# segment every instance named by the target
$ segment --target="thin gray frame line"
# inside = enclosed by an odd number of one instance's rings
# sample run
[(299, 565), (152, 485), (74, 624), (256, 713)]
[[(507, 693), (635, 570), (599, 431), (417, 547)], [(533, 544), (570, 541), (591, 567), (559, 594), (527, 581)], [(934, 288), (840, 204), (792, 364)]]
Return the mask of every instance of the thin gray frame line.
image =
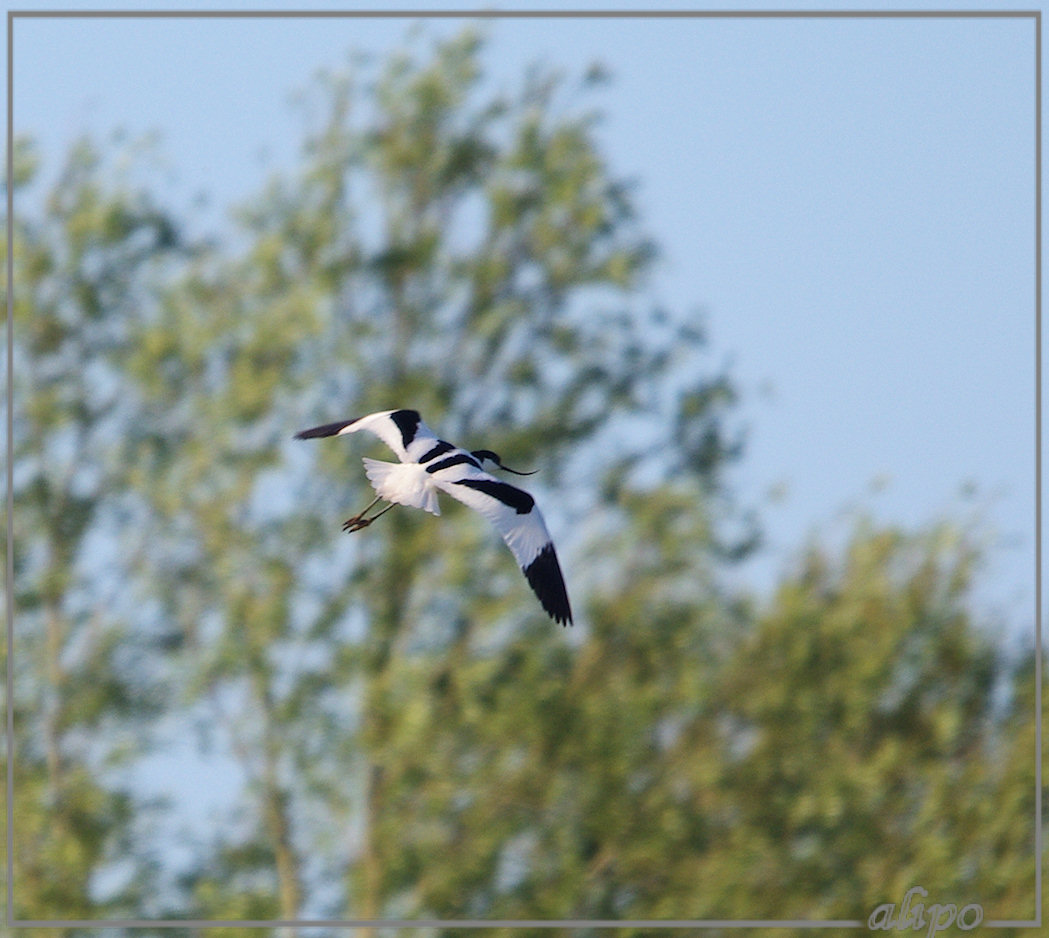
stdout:
[(1042, 838), (1042, 760), (1043, 738), (1042, 711), (1042, 618), (1042, 407), (1041, 394), (1042, 380), (1042, 182), (1041, 9), (1035, 19), (1035, 288), (1035, 411), (1036, 433), (1035, 466), (1036, 489), (1035, 496), (1035, 559), (1036, 567), (1035, 590), (1036, 623), (1035, 636), (1035, 682), (1037, 693), (1035, 704), (1035, 844), (1036, 856), (1035, 917), (1040, 926), (1042, 919), (1043, 845)]
[[(14, 369), (14, 20), (50, 18), (178, 19), (189, 18), (274, 19), (279, 18), (392, 18), (607, 19), (1034, 19), (1034, 193), (1035, 313), (1034, 388), (1035, 482), (1034, 675), (1038, 701), (1042, 694), (1042, 10), (490, 10), (399, 10), (68, 10), (7, 10), (7, 404), (7, 542), (5, 603), (7, 608), (6, 714), (7, 770), (7, 906), (4, 917), (8, 927), (37, 928), (188, 928), (207, 925), (216, 928), (259, 928), (263, 926), (346, 926), (385, 925), (389, 928), (532, 928), (621, 928), (627, 926), (654, 928), (864, 928), (866, 923), (856, 920), (781, 920), (644, 919), (636, 920), (415, 920), (411, 919), (337, 920), (314, 919), (217, 921), (182, 919), (14, 919), (14, 627), (14, 483), (13, 479)], [(1034, 785), (1035, 917), (1029, 920), (991, 919), (984, 923), (985, 928), (1036, 928), (1042, 924), (1043, 839), (1042, 834), (1042, 707), (1034, 706)]]
[[(380, 927), (401, 928), (412, 927), (427, 928), (446, 927), (469, 928), (523, 927), (544, 928), (595, 927), (599, 928), (650, 927), (684, 928), (707, 927), (729, 928), (796, 927), (801, 923), (806, 927), (826, 928), (835, 927), (867, 927), (866, 923), (858, 920), (829, 920), (811, 923), (802, 923), (791, 920), (576, 920), (412, 920), (218, 920), (88, 920), (16, 920), (8, 924), (14, 927), (225, 927)], [(1009, 925), (1031, 923), (1004, 923)]]
[[(632, 927), (681, 928), (796, 928), (800, 924), (807, 928), (869, 928), (867, 922), (856, 920), (828, 920), (800, 923), (794, 920), (498, 920), (280, 920), (101, 920), (14, 920), (7, 923), (9, 927), (95, 927), (103, 928), (248, 927), (414, 927), (425, 928), (448, 927), (467, 928), (506, 927), (557, 928), (585, 927), (606, 928)], [(988, 920), (981, 923), (981, 928), (1033, 928), (1042, 926), (1041, 918), (1028, 920)]]
[(871, 10), (837, 11), (803, 10), (793, 11), (771, 10), (712, 10), (704, 11), (660, 10), (635, 10), (603, 11), (579, 9), (567, 10), (486, 10), (455, 9), (424, 11), (406, 9), (349, 11), (341, 10), (183, 10), (131, 11), (82, 10), (78, 11), (45, 10), (41, 11), (13, 10), (8, 15), (21, 18), (311, 18), (402, 18), (409, 17), (432, 18), (604, 18), (735, 18), (743, 19), (812, 18), (828, 19), (847, 18), (1012, 18), (1038, 16), (1041, 11), (1031, 10)]
[(13, 509), (14, 505), (13, 484), (13, 302), (14, 287), (13, 272), (13, 177), (14, 126), (13, 121), (13, 21), (9, 13), (6, 43), (7, 48), (6, 199), (7, 218), (6, 223), (6, 318), (6, 441), (7, 462), (6, 473), (6, 553), (5, 572), (6, 632), (7, 649), (4, 699), (6, 746), (6, 823), (7, 873), (5, 918), (10, 925), (14, 903), (13, 880), (14, 827), (13, 806), (14, 776), (14, 700), (13, 696), (14, 654), (13, 600), (14, 578)]
[[(224, 927), (420, 927), (494, 928), (501, 927), (562, 928), (579, 927), (613, 928), (626, 927), (695, 928), (795, 928), (801, 925), (807, 928), (868, 928), (867, 922), (856, 920), (826, 920), (800, 923), (795, 920), (498, 920), (330, 920), (322, 919), (288, 920), (208, 920), (173, 919), (153, 920), (146, 919), (112, 920), (97, 919), (77, 920), (32, 920), (9, 920), (8, 927), (120, 927), (129, 928)], [(981, 923), (981, 928), (1024, 928), (1041, 927), (1041, 919), (1026, 920), (988, 920)]]
[[(829, 919), (811, 922), (799, 922), (792, 919), (639, 919), (635, 920), (554, 918), (528, 919), (417, 919), (413, 918), (345, 919), (308, 918), (302, 919), (238, 919), (218, 920), (179, 918), (122, 918), (44, 919), (31, 918), (8, 921), (9, 928), (48, 929), (58, 928), (95, 929), (179, 929), (202, 928), (229, 929), (292, 928), (347, 928), (432, 929), (442, 928), (459, 929), (569, 929), (573, 928), (616, 929), (632, 926), (650, 929), (795, 929), (800, 924), (809, 929), (869, 929), (868, 923), (855, 919)], [(980, 925), (985, 929), (1032, 929), (1041, 927), (1042, 919), (989, 919)]]

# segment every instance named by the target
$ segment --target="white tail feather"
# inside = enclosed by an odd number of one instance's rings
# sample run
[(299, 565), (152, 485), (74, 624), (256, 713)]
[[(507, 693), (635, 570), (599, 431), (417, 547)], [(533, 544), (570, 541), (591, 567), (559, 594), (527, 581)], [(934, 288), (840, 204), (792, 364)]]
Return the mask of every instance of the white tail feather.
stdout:
[(409, 507), (420, 508), (436, 515), (440, 515), (437, 492), (432, 483), (432, 478), (423, 467), (415, 463), (391, 463), (363, 457), (366, 475), (378, 495), (385, 500)]

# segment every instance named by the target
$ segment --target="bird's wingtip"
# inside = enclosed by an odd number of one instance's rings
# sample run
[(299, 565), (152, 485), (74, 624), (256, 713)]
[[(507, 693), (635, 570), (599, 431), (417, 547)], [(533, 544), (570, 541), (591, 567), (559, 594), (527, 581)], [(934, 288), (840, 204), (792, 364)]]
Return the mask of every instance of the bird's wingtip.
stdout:
[(345, 420), (313, 427), (300, 431), (294, 435), (294, 439), (309, 439), (323, 437), (327, 437), (337, 435), (346, 428), (357, 422), (358, 417), (349, 420)]
[(563, 578), (553, 545), (548, 542), (529, 565), (522, 569), (530, 585), (540, 601), (543, 608), (552, 619), (564, 626), (572, 624), (572, 612)]

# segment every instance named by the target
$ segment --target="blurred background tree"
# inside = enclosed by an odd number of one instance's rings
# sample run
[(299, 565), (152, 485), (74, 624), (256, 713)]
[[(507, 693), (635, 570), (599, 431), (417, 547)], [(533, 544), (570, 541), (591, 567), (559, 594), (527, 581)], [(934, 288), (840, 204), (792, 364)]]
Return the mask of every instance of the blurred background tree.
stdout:
[[(636, 189), (603, 160), (589, 98), (604, 73), (592, 68), (580, 81), (535, 68), (512, 94), (488, 93), (479, 36), (470, 29), (427, 50), (319, 76), (306, 103), (313, 120), (297, 171), (274, 179), (241, 211), (238, 241), (178, 248), (177, 227), (140, 193), (102, 185), (97, 154), (81, 146), (58, 185), (42, 228), (20, 221), (16, 245), (16, 511), (19, 703), (17, 915), (31, 917), (153, 916), (215, 918), (861, 918), (918, 881), (941, 901), (984, 901), (989, 918), (1033, 914), (1033, 784), (1031, 675), (1000, 654), (964, 605), (978, 552), (946, 523), (916, 534), (860, 526), (840, 561), (815, 546), (765, 605), (726, 587), (725, 571), (757, 546), (755, 521), (734, 505), (726, 473), (743, 448), (731, 418), (737, 390), (710, 358), (696, 315), (664, 310), (648, 301), (657, 251), (639, 224)], [(579, 624), (569, 632), (550, 624), (484, 519), (450, 503), (441, 519), (396, 509), (365, 534), (345, 539), (339, 522), (371, 498), (357, 460), (367, 441), (301, 444), (290, 434), (316, 423), (407, 405), (447, 438), (543, 471), (532, 485), (557, 540)], [(175, 877), (135, 824), (150, 815), (120, 772), (96, 773), (97, 759), (137, 756), (159, 716), (183, 726), (243, 784), (239, 799)], [(132, 606), (97, 596), (90, 560), (114, 555)]]
[[(118, 456), (122, 437), (143, 415), (125, 395), (128, 380), (122, 364), (132, 343), (131, 321), (150, 302), (151, 288), (178, 250), (177, 226), (115, 161), (85, 139), (73, 148), (53, 188), (44, 194), (37, 212), (19, 213), (14, 225), (14, 376), (12, 457), (15, 545), (13, 603), (19, 614), (15, 630), (15, 783), (17, 916), (62, 910), (62, 918), (132, 915), (145, 903), (154, 864), (147, 854), (129, 855), (137, 836), (148, 829), (151, 808), (130, 789), (123, 771), (148, 747), (148, 724), (158, 711), (161, 670), (155, 666), (158, 633), (132, 618), (135, 608), (120, 585), (128, 570), (125, 531), (143, 507), (128, 489), (125, 468)], [(15, 202), (34, 181), (39, 163), (30, 141), (15, 144)], [(97, 552), (105, 541), (107, 562), (100, 566)]]

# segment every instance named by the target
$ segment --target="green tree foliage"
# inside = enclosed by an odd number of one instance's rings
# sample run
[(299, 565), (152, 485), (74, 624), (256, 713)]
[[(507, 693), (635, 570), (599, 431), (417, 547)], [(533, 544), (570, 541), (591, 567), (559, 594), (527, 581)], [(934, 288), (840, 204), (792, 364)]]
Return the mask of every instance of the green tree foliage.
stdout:
[[(1037, 789), (1035, 768), (1043, 758), (1035, 721), (1037, 708), (1042, 707), (1042, 721), (1045, 726), (1045, 702), (1040, 700), (1035, 677), (1035, 654), (1030, 649), (1004, 677), (1010, 689), (1009, 701), (992, 748), (992, 767), (983, 778), (978, 778), (974, 791), (947, 808), (964, 816), (973, 833), (963, 851), (964, 866), (974, 870), (970, 889), (988, 909), (988, 918), (1032, 919), (1036, 893), (1041, 886), (1037, 875), (1034, 813)], [(1046, 835), (1045, 812), (1045, 789), (1043, 784), (1043, 843)]]
[[(126, 323), (148, 296), (147, 286), (176, 245), (175, 226), (125, 175), (115, 174), (96, 147), (86, 140), (75, 146), (52, 189), (42, 194), (32, 188), (38, 165), (31, 145), (22, 139), (15, 148), (16, 204), (43, 198), (42, 211), (18, 213), (14, 229), (14, 395), (12, 399), (15, 555), (13, 603), (16, 613), (14, 657), (16, 874), (16, 916), (78, 918), (134, 911), (148, 887), (142, 875), (128, 877), (121, 865), (136, 840), (136, 799), (120, 772), (144, 743), (143, 722), (157, 704), (146, 659), (151, 647), (148, 634), (131, 631), (119, 576), (125, 557), (113, 536), (103, 548), (95, 537), (114, 528), (132, 507), (122, 496), (119, 438), (135, 415), (122, 397), (122, 364), (131, 336)], [(96, 562), (99, 550), (108, 558), (102, 570)]]
[[(404, 780), (435, 715), (427, 687), (445, 673), (498, 672), (504, 658), (526, 649), (526, 670), (569, 652), (482, 521), (450, 505), (440, 526), (398, 511), (351, 544), (341, 544), (336, 513), (367, 497), (347, 449), (289, 442), (289, 431), (309, 423), (392, 406), (415, 406), (448, 437), (495, 446), (510, 463), (542, 459), (545, 479), (581, 496), (563, 516), (576, 523), (624, 500), (647, 442), (667, 447), (653, 478), (692, 462), (694, 483), (675, 498), (707, 527), (683, 564), (694, 572), (714, 548), (713, 513), (703, 497), (734, 450), (720, 423), (732, 393), (725, 379), (674, 368), (699, 361), (702, 333), (658, 311), (645, 313), (634, 298), (655, 253), (636, 225), (629, 186), (611, 176), (594, 139), (596, 116), (571, 103), (565, 81), (536, 71), (516, 96), (483, 98), (477, 37), (469, 32), (437, 46), (428, 62), (397, 55), (368, 86), (355, 71), (324, 77), (314, 93), (320, 121), (307, 142), (302, 172), (273, 182), (241, 215), (249, 246), (241, 259), (202, 254), (144, 328), (129, 366), (162, 418), (136, 438), (136, 472), (163, 520), (153, 566), (185, 638), (186, 685), (224, 709), (220, 725), (246, 776), (253, 809), (236, 842), (271, 857), (279, 916), (294, 918), (306, 903), (317, 837), (329, 841), (328, 869), (350, 869), (347, 895), (326, 912), (376, 918), (397, 908), (406, 878), (390, 830), (412, 788)], [(609, 429), (631, 414), (658, 429), (632, 448), (610, 449)], [(209, 900), (219, 869), (192, 885), (201, 916), (234, 914)], [(587, 451), (604, 462), (608, 479), (602, 493), (578, 482)], [(497, 738), (459, 742), (462, 760), (477, 763)], [(343, 842), (310, 819), (344, 810)], [(294, 499), (274, 497), (275, 483), (295, 492)], [(513, 716), (492, 714), (492, 727), (506, 726)]]
[(936, 902), (982, 903), (987, 918), (1027, 919), (1033, 915), (1034, 813), (1033, 700), (1016, 701), (1005, 723), (996, 709), (994, 694), (1011, 669), (990, 634), (973, 621), (967, 603), (980, 553), (970, 533), (946, 522), (915, 533), (875, 528), (861, 519), (840, 560), (813, 546), (717, 677), (711, 697), (711, 718), (681, 739), (684, 768), (697, 748), (710, 754), (693, 783), (707, 818), (716, 819), (703, 854), (672, 867), (681, 895), (701, 882), (705, 917), (726, 917), (745, 907), (757, 918), (865, 918), (879, 903), (900, 901), (911, 886), (922, 885)]
[[(428, 917), (655, 919), (860, 919), (919, 884), (930, 892), (929, 902), (981, 903), (987, 918), (1028, 919), (1034, 911), (1034, 703), (1028, 666), (1006, 715), (994, 701), (1012, 667), (966, 610), (979, 552), (969, 537), (947, 522), (913, 534), (859, 523), (841, 559), (813, 546), (762, 612), (730, 604), (709, 584), (646, 572), (598, 595), (589, 606), (590, 635), (577, 651), (544, 643), (539, 629), (509, 646), (505, 654), (470, 664), (457, 657), (433, 679), (425, 667), (401, 671), (414, 732), (404, 747), (397, 803), (382, 836), (398, 846), (383, 858), (402, 899)], [(618, 543), (646, 544), (652, 561), (671, 566), (703, 537), (682, 522), (683, 506), (658, 493), (635, 507)]]

